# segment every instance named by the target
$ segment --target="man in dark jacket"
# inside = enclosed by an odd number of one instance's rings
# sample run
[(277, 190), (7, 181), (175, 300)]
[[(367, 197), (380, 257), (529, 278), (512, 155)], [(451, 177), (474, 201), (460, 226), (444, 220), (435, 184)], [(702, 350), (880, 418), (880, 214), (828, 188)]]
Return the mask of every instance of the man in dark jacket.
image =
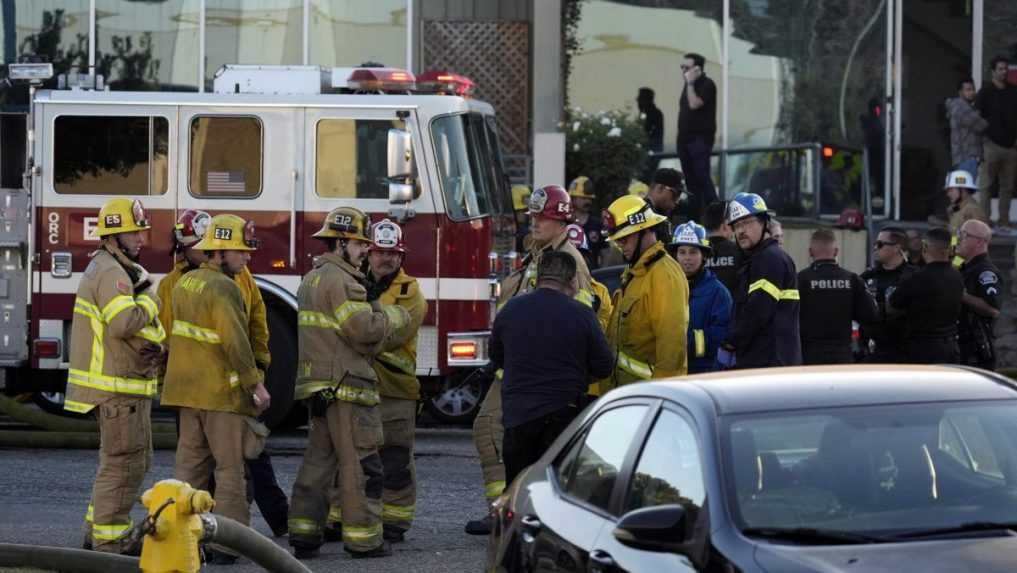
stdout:
[[(886, 311), (886, 302), (901, 282), (915, 272), (916, 267), (909, 264), (905, 255), (909, 250), (909, 240), (905, 232), (898, 228), (886, 227), (879, 232), (873, 247), (874, 266), (863, 273), (861, 277), (870, 295), (877, 304), (877, 320), (862, 323), (861, 335), (864, 348), (869, 353), (865, 361), (869, 363), (896, 363), (904, 361), (904, 351), (905, 327), (903, 316), (889, 316)], [(921, 258), (920, 252), (917, 258)]]
[(726, 223), (727, 207), (727, 201), (716, 201), (707, 206), (705, 213), (703, 226), (706, 230), (710, 244), (711, 252), (706, 260), (705, 266), (711, 270), (731, 293), (737, 285), (737, 269), (739, 264), (740, 254), (738, 246), (732, 239), (733, 235), (730, 226)]
[(614, 360), (603, 332), (592, 309), (573, 298), (578, 289), (576, 261), (569, 254), (551, 251), (542, 257), (538, 266), (536, 291), (509, 300), (498, 314), (492, 330), (490, 357), (494, 367), (503, 369), (502, 390), (503, 455), (507, 485), (526, 467), (536, 461), (579, 412), (591, 380), (608, 377), (612, 373)]
[(733, 228), (743, 256), (738, 272), (738, 285), (733, 293), (734, 305), (732, 324), (727, 338), (718, 352), (718, 362), (722, 368), (756, 368), (761, 367), (799, 365), (802, 361), (799, 331), (799, 294), (797, 288), (797, 274), (793, 261), (768, 234), (768, 223), (772, 214), (761, 197), (751, 193), (738, 193), (729, 204), (728, 219)]
[(923, 255), (927, 263), (922, 269), (901, 282), (888, 299), (888, 314), (903, 313), (907, 327), (907, 335), (904, 347), (907, 362), (922, 364), (955, 363), (960, 359), (956, 336), (964, 292), (964, 282), (960, 273), (951, 264), (951, 235), (947, 229), (933, 228), (925, 233)]
[(988, 208), (991, 190), (998, 178), (999, 187), (999, 231), (1008, 234), (1012, 231), (1010, 227), (1009, 214), (1014, 183), (1017, 178), (1017, 150), (1014, 146), (1017, 141), (1017, 88), (1006, 81), (1009, 70), (1009, 62), (1006, 57), (996, 56), (990, 61), (991, 79), (976, 95), (975, 106), (988, 124), (983, 141), (983, 159), (977, 179), (980, 187), (979, 202), (990, 216), (992, 211)]
[(851, 347), (852, 322), (875, 322), (878, 318), (875, 303), (858, 275), (837, 265), (838, 248), (835, 234), (831, 230), (823, 228), (812, 233), (809, 250), (813, 262), (811, 266), (798, 274), (798, 284), (800, 296), (800, 326), (804, 364), (845, 364), (855, 362)]
[(664, 121), (662, 112), (655, 104), (655, 91), (648, 87), (640, 87), (638, 93), (637, 100), (637, 104), (647, 137), (648, 151), (655, 153), (661, 153), (663, 150), (663, 143)]

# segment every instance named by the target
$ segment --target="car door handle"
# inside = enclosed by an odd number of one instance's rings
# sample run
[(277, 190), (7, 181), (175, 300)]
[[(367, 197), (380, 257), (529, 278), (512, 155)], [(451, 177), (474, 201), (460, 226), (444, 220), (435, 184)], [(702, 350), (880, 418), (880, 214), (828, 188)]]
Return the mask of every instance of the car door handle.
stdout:
[(532, 530), (538, 530), (542, 527), (542, 523), (536, 516), (530, 515), (525, 515), (520, 519), (520, 523), (527, 529)]
[(589, 555), (589, 559), (594, 566), (590, 568), (595, 571), (600, 571), (609, 570), (615, 566), (615, 563), (610, 554), (602, 550), (594, 550)]

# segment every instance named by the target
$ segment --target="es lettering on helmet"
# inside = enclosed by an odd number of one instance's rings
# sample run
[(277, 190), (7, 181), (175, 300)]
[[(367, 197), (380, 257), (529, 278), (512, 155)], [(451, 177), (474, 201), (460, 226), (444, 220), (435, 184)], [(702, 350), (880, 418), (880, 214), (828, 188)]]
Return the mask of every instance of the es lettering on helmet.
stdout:
[(104, 225), (108, 228), (117, 228), (122, 227), (123, 222), (120, 214), (107, 214), (104, 219)]

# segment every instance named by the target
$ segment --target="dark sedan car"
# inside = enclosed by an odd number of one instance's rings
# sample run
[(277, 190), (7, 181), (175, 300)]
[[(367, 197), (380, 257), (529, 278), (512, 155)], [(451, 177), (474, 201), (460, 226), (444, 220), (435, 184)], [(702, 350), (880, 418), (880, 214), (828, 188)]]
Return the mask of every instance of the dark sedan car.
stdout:
[(580, 415), (540, 460), (520, 475), (496, 504), (497, 519), (489, 544), (488, 571), (700, 571), (793, 572), (1012, 571), (1017, 561), (1017, 390), (1009, 380), (988, 372), (952, 367), (852, 366), (759, 370), (695, 376), (673, 381), (635, 384), (610, 392)]

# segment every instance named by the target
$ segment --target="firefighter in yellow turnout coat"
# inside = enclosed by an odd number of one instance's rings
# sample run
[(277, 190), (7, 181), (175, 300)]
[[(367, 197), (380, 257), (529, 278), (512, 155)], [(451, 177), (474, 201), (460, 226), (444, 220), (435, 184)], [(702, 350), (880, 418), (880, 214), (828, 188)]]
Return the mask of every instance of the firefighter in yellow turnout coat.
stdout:
[(137, 263), (143, 242), (142, 233), (150, 228), (141, 203), (127, 199), (113, 199), (100, 209), (98, 226), (101, 248), (93, 253), (78, 289), (75, 301), (70, 344), (70, 358), (65, 409), (78, 413), (95, 412), (100, 430), (99, 464), (85, 521), (85, 548), (121, 554), (129, 549), (120, 538), (133, 527), (129, 514), (151, 462), (152, 454), (150, 409), (152, 398), (157, 394), (157, 376), (165, 333), (158, 321), (159, 299), (152, 291), (147, 271)]
[(668, 255), (663, 244), (655, 238), (653, 228), (665, 222), (666, 218), (654, 212), (644, 200), (634, 196), (625, 196), (614, 201), (604, 213), (604, 224), (610, 235), (609, 239), (621, 249), (629, 266), (623, 273), (620, 290), (616, 293), (607, 333), (609, 343), (616, 354), (616, 365), (611, 380), (601, 384), (603, 390), (634, 382), (687, 374), (687, 331), (689, 320), (689, 289), (687, 280), (677, 262)]
[[(427, 312), (427, 303), (416, 279), (406, 274), (402, 267), (406, 252), (401, 227), (385, 218), (371, 227), (372, 242), (368, 256), (369, 270), (366, 283), (368, 301), (378, 300), (382, 306), (399, 305), (407, 310), (410, 320), (404, 327), (394, 331), (383, 343), (382, 351), (371, 365), (377, 374), (384, 442), (380, 450), (384, 476), (382, 516), (384, 540), (394, 542), (403, 541), (405, 533), (411, 527), (415, 511), (416, 491), (415, 465), (413, 456), (417, 402), (420, 397), (420, 385), (416, 375), (416, 346), (418, 332)], [(329, 523), (341, 524), (341, 510), (335, 498), (329, 516)]]
[(372, 359), (381, 351), (385, 341), (409, 323), (407, 311), (399, 305), (382, 306), (378, 301), (367, 302), (364, 275), (358, 270), (371, 244), (367, 234), (370, 224), (367, 214), (350, 207), (339, 207), (328, 214), (322, 228), (313, 237), (329, 242), (328, 252), (315, 260), (314, 268), (304, 279), (298, 291), (299, 315), (299, 358), (295, 399), (307, 400), (311, 416), (307, 448), (293, 488), (289, 526), (290, 542), (298, 559), (315, 557), (323, 540), (323, 531), (329, 507), (329, 486), (334, 483), (338, 465), (340, 506), (343, 520), (342, 536), (345, 550), (355, 558), (389, 555), (388, 546), (383, 540), (381, 519), (383, 480), (382, 462), (378, 450), (383, 442), (378, 378), (372, 366)]
[[(257, 458), (264, 444), (264, 436), (255, 433), (254, 417), (269, 406), (270, 397), (263, 383), (263, 373), (258, 369), (247, 328), (248, 318), (240, 288), (234, 279), (245, 267), (254, 248), (245, 237), (245, 221), (234, 215), (218, 215), (212, 219), (208, 232), (194, 248), (208, 253), (208, 261), (178, 280), (172, 292), (172, 311), (171, 350), (165, 379), (162, 404), (179, 408), (180, 432), (176, 456), (175, 477), (199, 489), (206, 489), (213, 466), (216, 483), (215, 511), (246, 525), (251, 521), (246, 495), (245, 459)], [(216, 562), (227, 563), (235, 560), (235, 556), (222, 551)]]

